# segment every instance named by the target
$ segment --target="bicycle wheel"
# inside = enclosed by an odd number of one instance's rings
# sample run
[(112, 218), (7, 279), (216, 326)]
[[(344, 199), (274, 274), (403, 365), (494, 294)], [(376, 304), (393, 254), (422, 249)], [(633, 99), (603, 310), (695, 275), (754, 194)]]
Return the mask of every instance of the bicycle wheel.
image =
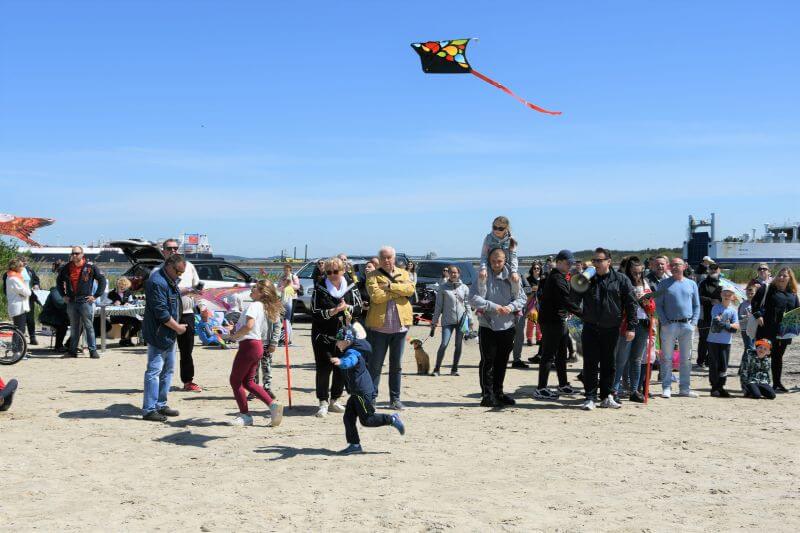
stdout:
[(27, 343), (23, 334), (15, 327), (9, 324), (0, 325), (0, 364), (5, 365), (11, 365), (20, 361), (27, 354)]

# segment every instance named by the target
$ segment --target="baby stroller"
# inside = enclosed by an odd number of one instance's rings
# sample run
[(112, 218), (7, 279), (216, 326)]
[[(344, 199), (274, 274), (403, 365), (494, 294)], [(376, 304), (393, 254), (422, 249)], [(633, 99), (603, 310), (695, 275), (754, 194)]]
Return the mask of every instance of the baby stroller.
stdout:
[(435, 307), (437, 291), (429, 287), (423, 287), (417, 291), (418, 295), (417, 301), (413, 308), (413, 324), (416, 325), (422, 320), (429, 322), (432, 320), (433, 314)]

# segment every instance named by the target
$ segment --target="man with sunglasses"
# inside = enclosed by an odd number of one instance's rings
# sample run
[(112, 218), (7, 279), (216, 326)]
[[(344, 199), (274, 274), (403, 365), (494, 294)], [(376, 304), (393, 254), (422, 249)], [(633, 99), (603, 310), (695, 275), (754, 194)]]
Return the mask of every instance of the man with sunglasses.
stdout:
[(613, 408), (622, 407), (613, 399), (613, 384), (615, 372), (615, 354), (624, 312), (627, 319), (627, 327), (624, 337), (629, 342), (634, 339), (637, 324), (637, 305), (632, 284), (628, 277), (612, 269), (612, 259), (610, 251), (604, 248), (596, 248), (591, 261), (597, 273), (590, 279), (588, 289), (577, 297), (583, 305), (582, 316), (583, 322), (582, 341), (584, 361), (583, 377), (586, 399), (581, 408), (585, 410), (593, 410), (597, 401), (598, 375), (599, 370), (600, 407)]
[(767, 263), (760, 263), (757, 267), (757, 275), (752, 281), (762, 286), (768, 286), (772, 282), (772, 278), (771, 274), (770, 269)]
[[(193, 381), (195, 370), (192, 356), (195, 338), (194, 301), (190, 295), (196, 291), (201, 282), (196, 269), (190, 261), (186, 260), (185, 267), (178, 282), (178, 286), (181, 296), (181, 314), (178, 322), (186, 326), (185, 331), (177, 336), (177, 344), (180, 354), (180, 375), (184, 392), (202, 392), (202, 388)], [(169, 238), (162, 243), (162, 254), (166, 260), (170, 257), (179, 253), (179, 243), (175, 238)], [(151, 275), (164, 266), (160, 265), (154, 269)]]
[(85, 333), (87, 346), (91, 359), (100, 359), (97, 351), (93, 321), (95, 300), (104, 294), (107, 282), (104, 273), (92, 263), (86, 260), (81, 246), (74, 246), (71, 251), (70, 260), (60, 271), (57, 278), (56, 286), (60, 294), (64, 297), (70, 322), (70, 341), (68, 353), (63, 356), (68, 359), (77, 357), (78, 345), (82, 328)]

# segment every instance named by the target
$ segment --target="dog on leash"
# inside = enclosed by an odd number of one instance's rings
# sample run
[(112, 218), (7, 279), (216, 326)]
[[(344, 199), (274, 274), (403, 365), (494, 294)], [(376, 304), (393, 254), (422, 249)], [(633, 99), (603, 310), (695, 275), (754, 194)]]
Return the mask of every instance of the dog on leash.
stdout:
[(427, 375), (430, 371), (430, 358), (426, 351), (422, 348), (423, 342), (416, 338), (409, 340), (414, 349), (415, 358), (417, 366), (417, 375)]

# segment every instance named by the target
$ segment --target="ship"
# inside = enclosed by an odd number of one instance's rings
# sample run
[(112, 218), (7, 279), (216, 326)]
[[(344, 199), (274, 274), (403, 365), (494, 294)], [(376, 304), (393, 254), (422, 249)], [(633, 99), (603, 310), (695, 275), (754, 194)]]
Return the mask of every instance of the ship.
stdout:
[(764, 231), (761, 236), (757, 236), (756, 228), (752, 228), (751, 233), (745, 233), (737, 237), (727, 237), (721, 240), (716, 239), (716, 213), (711, 213), (710, 219), (698, 219), (690, 215), (688, 221), (687, 238), (683, 247), (684, 256), (692, 266), (697, 266), (705, 255), (724, 267), (747, 266), (763, 262), (770, 264), (800, 264), (800, 222), (787, 221), (781, 224), (764, 224)]

